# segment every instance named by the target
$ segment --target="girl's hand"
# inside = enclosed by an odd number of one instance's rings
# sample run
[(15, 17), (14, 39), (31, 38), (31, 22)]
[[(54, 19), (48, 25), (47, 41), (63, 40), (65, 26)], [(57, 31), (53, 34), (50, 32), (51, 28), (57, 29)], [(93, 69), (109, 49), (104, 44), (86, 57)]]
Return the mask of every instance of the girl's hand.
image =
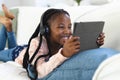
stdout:
[(101, 33), (97, 39), (97, 43), (100, 47), (101, 46), (104, 44), (104, 40), (105, 36), (104, 33)]
[(66, 40), (63, 46), (62, 55), (66, 57), (70, 57), (75, 54), (80, 50), (80, 46), (79, 37), (75, 37), (71, 36), (68, 40)]

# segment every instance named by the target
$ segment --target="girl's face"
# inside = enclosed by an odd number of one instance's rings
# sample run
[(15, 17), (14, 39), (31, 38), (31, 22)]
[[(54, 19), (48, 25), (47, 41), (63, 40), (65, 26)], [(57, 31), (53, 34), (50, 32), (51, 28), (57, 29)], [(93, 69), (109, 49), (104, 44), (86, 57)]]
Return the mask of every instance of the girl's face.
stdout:
[(71, 32), (71, 22), (70, 17), (66, 14), (61, 14), (57, 16), (53, 19), (55, 20), (51, 19), (50, 24), (50, 39), (51, 43), (57, 45), (55, 44), (62, 45), (63, 45), (68, 38), (69, 38), (72, 33)]

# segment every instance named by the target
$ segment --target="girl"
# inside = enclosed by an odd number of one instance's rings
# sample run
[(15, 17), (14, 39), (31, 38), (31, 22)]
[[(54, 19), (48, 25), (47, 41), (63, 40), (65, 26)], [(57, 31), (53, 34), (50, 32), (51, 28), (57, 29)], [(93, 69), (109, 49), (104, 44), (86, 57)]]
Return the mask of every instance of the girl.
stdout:
[[(8, 30), (7, 29), (11, 27), (12, 24), (11, 21), (13, 18), (9, 15), (10, 16), (5, 15), (5, 17), (1, 16), (0, 17), (0, 21), (4, 26), (2, 29), (0, 36), (5, 36), (4, 40), (0, 40), (4, 42), (0, 42), (0, 47), (2, 47), (0, 53), (0, 60), (3, 61), (7, 61), (12, 60), (22, 65), (23, 65), (24, 68), (26, 68), (31, 79), (34, 79), (39, 78), (40, 79), (44, 77), (54, 70), (55, 68), (61, 64), (67, 59), (74, 55), (75, 54), (80, 50), (80, 46), (79, 37), (74, 37), (72, 36), (71, 27), (71, 22), (70, 17), (68, 13), (62, 9), (48, 9), (48, 10), (44, 12), (41, 18), (41, 21), (33, 35), (31, 37), (29, 41), (28, 46), (16, 46), (16, 44), (14, 37), (13, 32)], [(10, 41), (15, 43), (12, 43), (13, 47), (9, 47), (11, 48), (7, 50), (4, 50), (5, 45), (4, 45), (7, 38), (9, 39), (9, 36), (12, 36), (12, 40), (13, 38), (14, 40)], [(104, 34), (102, 33), (98, 39), (98, 41), (97, 41), (99, 45), (103, 45), (104, 43)], [(4, 7), (6, 6), (3, 6), (3, 10), (5, 14), (12, 14)], [(9, 32), (12, 34), (7, 35), (5, 34)], [(0, 38), (0, 39), (4, 39), (2, 38)]]

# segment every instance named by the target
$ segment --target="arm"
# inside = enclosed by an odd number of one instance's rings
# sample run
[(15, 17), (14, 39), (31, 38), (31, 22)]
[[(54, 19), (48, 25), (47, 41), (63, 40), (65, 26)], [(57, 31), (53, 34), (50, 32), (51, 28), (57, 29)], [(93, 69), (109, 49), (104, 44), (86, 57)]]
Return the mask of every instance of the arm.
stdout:
[[(44, 58), (39, 59), (37, 63), (37, 64), (38, 78), (42, 78), (49, 74), (51, 72), (62, 63), (68, 58), (66, 57), (65, 57), (61, 54), (61, 50), (63, 49), (61, 49), (57, 52), (59, 53), (57, 53), (50, 58), (48, 62), (44, 62)], [(42, 63), (42, 61), (43, 61), (43, 62)]]
[(68, 57), (70, 57), (75, 54), (81, 49), (79, 49), (80, 47), (80, 43), (78, 39), (80, 38), (76, 37), (72, 37), (72, 36), (67, 40), (66, 40), (63, 46), (63, 49), (61, 49), (57, 52), (59, 53), (57, 53), (50, 58), (48, 62), (44, 62), (38, 61), (37, 65), (38, 77), (41, 78), (45, 76), (51, 72), (58, 66), (64, 62), (67, 58)]
[[(57, 67), (64, 62), (67, 58), (67, 57), (71, 57), (72, 55), (77, 54), (75, 53), (79, 51), (80, 44), (77, 37), (71, 37), (71, 38), (67, 40), (63, 46), (63, 50), (62, 48), (57, 52), (59, 53), (57, 53), (51, 57), (50, 58), (48, 62), (45, 62), (45, 58), (40, 58), (37, 62), (37, 68), (38, 74), (38, 78), (42, 78), (49, 74), (51, 72)], [(44, 44), (47, 42), (42, 42), (43, 45), (41, 46), (40, 51), (42, 51), (38, 53), (39, 55), (39, 53), (43, 54), (46, 50), (44, 50), (48, 47), (46, 46), (45, 48)]]
[[(38, 77), (41, 78), (45, 76), (51, 72), (64, 61), (67, 59), (67, 58), (62, 55), (61, 52), (62, 48), (57, 52), (59, 53), (57, 53), (51, 57), (50, 58), (48, 62), (45, 62), (45, 58), (41, 58), (37, 61), (37, 65)], [(41, 55), (47, 54), (48, 52), (48, 50), (46, 42), (44, 38), (43, 39), (42, 44), (40, 49), (36, 56), (35, 57), (32, 63), (33, 64), (37, 57)], [(33, 39), (32, 39), (29, 50), (29, 52), (30, 58), (32, 56), (38, 46), (39, 40), (39, 38), (35, 38)]]

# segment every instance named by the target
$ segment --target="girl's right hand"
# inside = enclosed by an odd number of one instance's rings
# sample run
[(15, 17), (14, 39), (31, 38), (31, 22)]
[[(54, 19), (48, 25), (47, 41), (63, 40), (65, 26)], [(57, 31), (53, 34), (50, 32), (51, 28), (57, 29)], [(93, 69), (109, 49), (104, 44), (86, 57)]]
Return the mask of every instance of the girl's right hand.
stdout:
[(71, 36), (68, 40), (66, 40), (63, 46), (62, 55), (66, 57), (70, 57), (75, 54), (80, 50), (80, 46), (79, 37), (75, 37)]

